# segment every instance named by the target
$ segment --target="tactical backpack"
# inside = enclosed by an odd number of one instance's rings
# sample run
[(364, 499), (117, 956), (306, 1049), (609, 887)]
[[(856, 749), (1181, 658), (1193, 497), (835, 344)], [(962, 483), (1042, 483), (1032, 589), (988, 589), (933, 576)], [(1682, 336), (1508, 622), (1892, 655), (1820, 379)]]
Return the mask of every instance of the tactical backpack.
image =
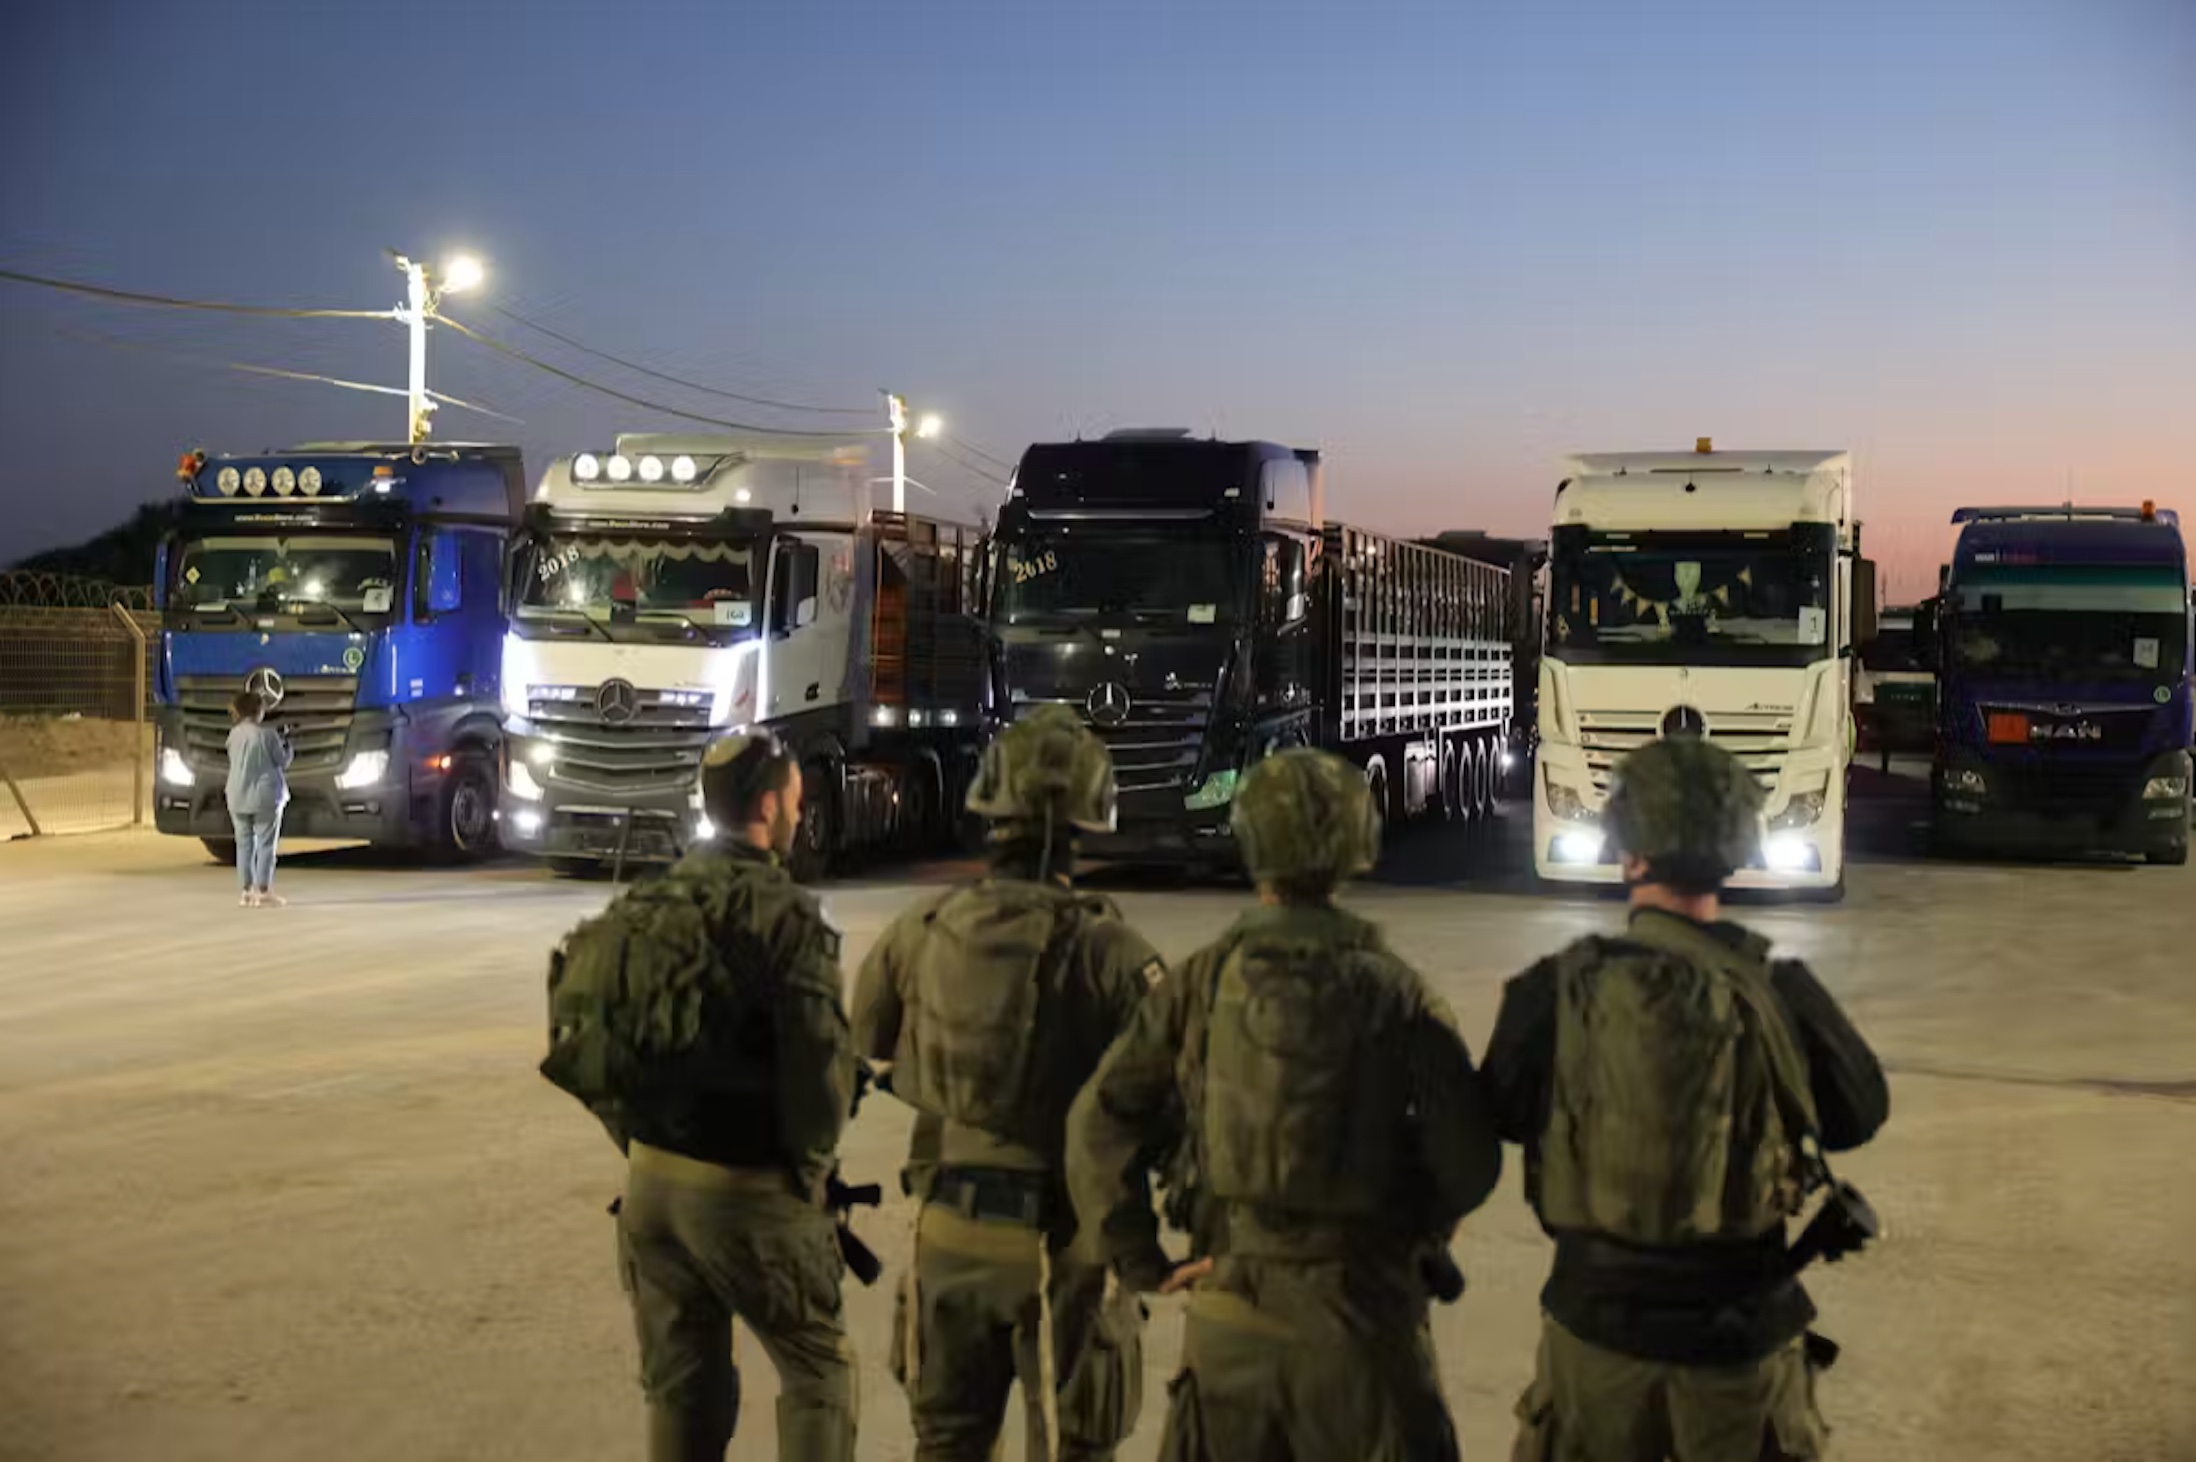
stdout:
[(668, 1095), (768, 1086), (769, 1042), (755, 1018), (767, 1010), (761, 978), (769, 963), (751, 928), (756, 880), (779, 876), (769, 865), (714, 859), (706, 872), (683, 864), (659, 880), (632, 888), (570, 932), (552, 956), (548, 978), (549, 1050), (539, 1069), (548, 1080), (580, 1101), (602, 1121), (622, 1146)]
[(1588, 1230), (1649, 1247), (1757, 1237), (1795, 1213), (1814, 1176), (1808, 1149), (1817, 1122), (1804, 1061), (1771, 985), (1765, 945), (1742, 950), (1672, 919), (1642, 918), (1622, 940), (1582, 939), (1557, 959), (1556, 1044), (1549, 1122), (1541, 1144), (1540, 1215), (1551, 1228)]
[(923, 915), (924, 934), (906, 983), (905, 1012), (893, 1060), (893, 1093), (917, 1108), (966, 1126), (1041, 1148), (1055, 1142), (1074, 1092), (1047, 1092), (1037, 1049), (1049, 979), (1079, 930), (1110, 906), (1063, 889), (1012, 879), (988, 879), (948, 894)]
[(1196, 1097), (1196, 1162), (1207, 1190), (1214, 1198), (1336, 1218), (1372, 1218), (1390, 1195), (1409, 1089), (1387, 1025), (1397, 1007), (1387, 977), (1390, 960), (1367, 925), (1360, 944), (1255, 930), (1244, 934), (1222, 957), (1206, 1019)]

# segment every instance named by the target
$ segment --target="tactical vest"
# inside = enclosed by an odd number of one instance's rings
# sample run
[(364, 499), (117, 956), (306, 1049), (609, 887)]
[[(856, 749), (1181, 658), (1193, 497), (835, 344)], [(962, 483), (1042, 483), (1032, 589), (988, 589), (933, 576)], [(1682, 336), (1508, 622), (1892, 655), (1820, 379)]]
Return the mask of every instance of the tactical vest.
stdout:
[(1737, 948), (1675, 917), (1638, 918), (1623, 940), (1585, 939), (1557, 960), (1556, 1046), (1549, 1122), (1541, 1144), (1540, 1214), (1551, 1228), (1589, 1230), (1650, 1247), (1757, 1237), (1796, 1212), (1807, 1185), (1810, 1161), (1800, 1146), (1817, 1121), (1804, 1061), (1771, 986), (1766, 944)]
[(649, 1129), (651, 1116), (704, 1099), (745, 1095), (775, 1101), (775, 1045), (770, 1024), (772, 985), (767, 951), (754, 931), (756, 897), (766, 882), (786, 880), (782, 870), (758, 860), (714, 856), (682, 863), (661, 879), (629, 889), (599, 915), (576, 926), (552, 955), (548, 982), (550, 1041), (540, 1070), (551, 1082), (580, 1100), (622, 1138)]
[(1392, 1194), (1409, 1094), (1392, 1038), (1396, 1001), (1385, 980), (1388, 958), (1368, 928), (1356, 942), (1339, 928), (1319, 934), (1268, 929), (1247, 931), (1221, 959), (1207, 1021), (1198, 1105), (1198, 1158), (1207, 1192), (1224, 1202), (1268, 1206), (1296, 1215), (1343, 1220), (1374, 1219)]
[(1044, 1151), (1057, 1148), (1074, 1090), (1059, 1090), (1037, 1057), (1049, 999), (1057, 994), (1058, 972), (1075, 937), (1104, 910), (1063, 888), (1016, 879), (987, 879), (951, 892), (923, 917), (923, 937), (916, 941), (904, 992), (905, 1009), (893, 1058), (894, 1094), (923, 1111)]

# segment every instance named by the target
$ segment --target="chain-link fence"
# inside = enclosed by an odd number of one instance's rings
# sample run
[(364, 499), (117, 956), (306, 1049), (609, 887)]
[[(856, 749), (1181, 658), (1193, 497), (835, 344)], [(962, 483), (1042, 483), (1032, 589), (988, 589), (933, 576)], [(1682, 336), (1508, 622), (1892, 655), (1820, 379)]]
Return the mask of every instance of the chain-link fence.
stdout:
[(150, 688), (157, 624), (143, 591), (49, 574), (0, 573), (0, 839), (92, 831), (149, 821), (153, 751)]

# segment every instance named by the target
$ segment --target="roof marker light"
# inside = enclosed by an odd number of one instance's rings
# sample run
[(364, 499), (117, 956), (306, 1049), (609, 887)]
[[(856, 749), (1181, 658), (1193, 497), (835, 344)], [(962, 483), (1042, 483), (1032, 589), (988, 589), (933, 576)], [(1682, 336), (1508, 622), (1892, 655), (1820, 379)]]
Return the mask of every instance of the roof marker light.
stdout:
[(216, 477), (216, 485), (220, 495), (234, 497), (240, 489), (241, 475), (237, 468), (231, 466), (220, 469)]
[(293, 469), (285, 465), (277, 467), (272, 474), (271, 479), (272, 488), (277, 495), (288, 496), (294, 492), (296, 485), (296, 478)]
[(690, 483), (695, 480), (697, 473), (697, 465), (693, 457), (686, 455), (680, 455), (673, 459), (670, 470), (673, 480), (680, 483)]
[(580, 481), (593, 481), (601, 477), (602, 465), (600, 459), (592, 453), (581, 453), (573, 459), (572, 469), (574, 477)]
[(629, 481), (633, 475), (633, 462), (622, 454), (614, 454), (608, 459), (607, 468), (608, 475), (611, 481), (621, 483)]
[(661, 482), (666, 468), (661, 458), (654, 455), (646, 455), (639, 460), (639, 475), (644, 482), (652, 483)]
[(255, 497), (263, 495), (267, 486), (267, 475), (263, 468), (255, 466), (244, 471), (242, 483), (246, 494)]
[(297, 489), (303, 495), (308, 497), (317, 496), (321, 490), (323, 483), (322, 475), (317, 467), (308, 465), (297, 474)]

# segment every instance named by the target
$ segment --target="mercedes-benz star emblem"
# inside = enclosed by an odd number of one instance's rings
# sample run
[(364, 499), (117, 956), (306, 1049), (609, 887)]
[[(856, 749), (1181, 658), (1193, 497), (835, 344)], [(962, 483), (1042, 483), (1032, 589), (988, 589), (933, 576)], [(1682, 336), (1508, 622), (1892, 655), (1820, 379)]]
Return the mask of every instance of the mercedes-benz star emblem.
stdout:
[(638, 692), (630, 682), (622, 679), (612, 679), (601, 684), (595, 698), (595, 704), (599, 717), (605, 724), (620, 725), (632, 721), (638, 709)]
[(282, 677), (274, 669), (262, 667), (254, 670), (247, 675), (244, 682), (244, 690), (257, 696), (265, 709), (270, 710), (280, 703), (284, 695), (284, 685)]
[(1661, 723), (1661, 734), (1665, 737), (1684, 735), (1699, 736), (1706, 734), (1706, 723), (1701, 713), (1691, 706), (1681, 705), (1669, 709)]
[(1117, 682), (1105, 682), (1091, 692), (1086, 705), (1093, 724), (1108, 727), (1120, 726), (1128, 719), (1132, 703), (1127, 687)]

